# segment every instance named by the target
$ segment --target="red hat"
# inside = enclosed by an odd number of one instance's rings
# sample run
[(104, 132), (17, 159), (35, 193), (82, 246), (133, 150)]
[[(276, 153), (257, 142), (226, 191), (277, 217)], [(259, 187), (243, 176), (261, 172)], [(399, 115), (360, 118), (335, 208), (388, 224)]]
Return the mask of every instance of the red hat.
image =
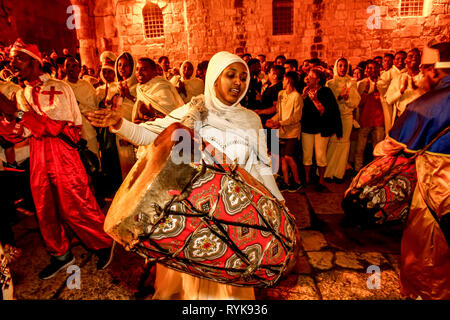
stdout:
[(108, 58), (104, 58), (106, 59), (104, 60), (102, 65), (102, 69), (105, 68), (110, 69), (114, 71), (115, 61), (112, 60)]
[(26, 44), (19, 38), (18, 38), (11, 48), (11, 54), (18, 51), (21, 52), (25, 53), (35, 59), (39, 61), (41, 65), (43, 65), (43, 61), (37, 45), (31, 44)]
[(114, 71), (115, 66), (115, 62), (117, 58), (115, 54), (113, 52), (109, 51), (106, 51), (102, 53), (100, 57), (100, 60), (102, 64), (102, 69), (106, 68)]

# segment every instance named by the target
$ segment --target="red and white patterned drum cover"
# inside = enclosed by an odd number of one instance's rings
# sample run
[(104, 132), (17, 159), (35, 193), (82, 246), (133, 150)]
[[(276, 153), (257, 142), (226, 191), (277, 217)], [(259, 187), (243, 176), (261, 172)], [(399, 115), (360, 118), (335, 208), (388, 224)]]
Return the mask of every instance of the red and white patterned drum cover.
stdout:
[[(175, 175), (178, 170), (182, 175), (187, 166), (191, 171), (191, 177), (187, 183), (174, 189), (159, 190), (151, 195), (144, 195), (146, 205), (139, 204), (141, 209), (133, 211), (132, 218), (125, 223), (116, 223), (114, 228), (107, 214), (105, 229), (111, 236), (131, 250), (148, 259), (156, 259), (167, 267), (209, 280), (240, 286), (268, 287), (273, 285), (294, 266), (298, 247), (297, 232), (294, 219), (285, 206), (274, 197), (269, 190), (239, 166), (209, 166), (202, 164), (195, 165), (191, 163), (175, 169), (161, 170)], [(149, 162), (156, 150), (153, 146), (146, 156)], [(116, 199), (114, 200), (109, 211), (114, 211)], [(134, 224), (123, 231), (123, 224)], [(135, 240), (128, 239), (131, 233), (135, 234)], [(123, 200), (132, 207), (131, 201)], [(174, 186), (177, 178), (172, 176)], [(127, 178), (122, 187), (127, 185)], [(167, 197), (162, 202), (160, 197)], [(151, 190), (153, 184), (146, 188)], [(141, 158), (133, 169), (137, 167)]]

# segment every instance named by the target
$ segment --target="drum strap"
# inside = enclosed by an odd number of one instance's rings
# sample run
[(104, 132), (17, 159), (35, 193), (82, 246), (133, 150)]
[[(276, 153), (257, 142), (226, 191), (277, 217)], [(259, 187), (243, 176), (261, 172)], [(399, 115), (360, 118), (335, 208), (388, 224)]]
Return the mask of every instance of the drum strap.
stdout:
[(431, 207), (428, 203), (424, 196), (422, 196), (423, 199), (428, 209), (438, 224), (446, 240), (448, 245), (450, 245), (450, 212), (445, 214), (439, 220), (439, 218), (436, 213)]

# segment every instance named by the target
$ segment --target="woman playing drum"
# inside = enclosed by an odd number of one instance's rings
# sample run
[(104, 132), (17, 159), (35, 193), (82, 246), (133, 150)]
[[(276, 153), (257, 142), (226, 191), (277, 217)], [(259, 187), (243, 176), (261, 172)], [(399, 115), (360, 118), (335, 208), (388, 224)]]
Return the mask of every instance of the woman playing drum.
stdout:
[[(248, 67), (242, 59), (235, 55), (224, 51), (214, 55), (209, 64), (206, 75), (204, 95), (192, 98), (203, 102), (204, 110), (200, 111), (193, 107), (193, 103), (187, 104), (175, 110), (165, 118), (137, 125), (121, 118), (119, 113), (113, 110), (98, 110), (90, 114), (88, 118), (93, 125), (101, 127), (110, 126), (111, 130), (137, 145), (150, 145), (162, 131), (174, 122), (181, 122), (191, 128), (194, 121), (200, 121), (199, 135), (205, 141), (237, 163), (265, 186), (279, 201), (285, 201), (275, 183), (263, 133), (260, 138), (261, 123), (257, 114), (243, 107), (239, 103), (245, 95), (248, 88), (250, 79)], [(217, 283), (172, 270), (158, 264), (156, 274), (154, 299), (254, 299), (254, 288), (246, 288)]]

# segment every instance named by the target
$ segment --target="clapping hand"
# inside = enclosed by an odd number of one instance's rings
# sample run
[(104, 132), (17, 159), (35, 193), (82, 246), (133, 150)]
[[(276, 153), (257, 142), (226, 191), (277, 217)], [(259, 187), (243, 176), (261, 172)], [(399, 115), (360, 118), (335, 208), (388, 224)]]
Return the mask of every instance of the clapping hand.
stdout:
[(119, 110), (115, 109), (100, 109), (86, 113), (86, 117), (91, 124), (96, 127), (103, 127), (116, 126), (120, 124), (122, 120), (122, 116)]
[(316, 99), (317, 101), (317, 91), (313, 90), (308, 90), (307, 95), (308, 93), (309, 98), (314, 102)]
[(128, 86), (126, 81), (124, 81), (120, 83), (120, 92), (122, 97), (127, 98), (132, 101), (134, 101), (135, 98), (131, 93)]

